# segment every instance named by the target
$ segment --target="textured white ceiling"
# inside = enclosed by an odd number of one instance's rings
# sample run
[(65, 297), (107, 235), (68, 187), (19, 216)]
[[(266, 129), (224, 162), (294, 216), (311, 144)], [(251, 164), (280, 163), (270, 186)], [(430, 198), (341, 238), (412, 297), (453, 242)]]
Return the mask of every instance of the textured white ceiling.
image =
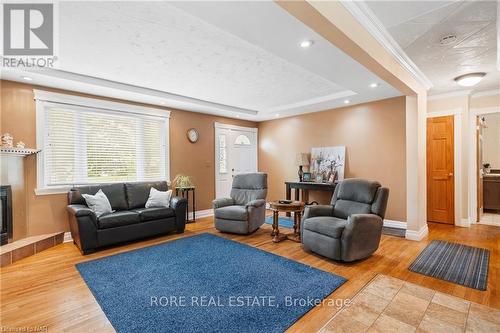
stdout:
[[(189, 1), (175, 2), (153, 1), (120, 2), (106, 1), (59, 2), (59, 39), (58, 70), (29, 73), (33, 83), (103, 95), (215, 114), (259, 121), (280, 116), (312, 112), (343, 106), (346, 97), (354, 104), (398, 96), (402, 94), (369, 71), (287, 12), (273, 1)], [(20, 80), (25, 73), (10, 69), (1, 73), (2, 77), (12, 80)], [(311, 39), (315, 42), (310, 49), (301, 49), (298, 44), (305, 39)], [(379, 84), (377, 89), (370, 88), (370, 84), (375, 82)]]
[[(61, 3), (61, 68), (72, 72), (114, 80), (118, 77), (119, 81), (229, 105), (255, 110), (293, 103), (342, 91), (342, 87), (316, 74), (302, 68), (214, 26), (167, 3), (158, 2), (147, 6), (137, 2), (96, 2), (90, 3)], [(99, 61), (87, 61), (94, 58)]]
[[(497, 1), (457, 1), (437, 2), (427, 1), (395, 2), (367, 1), (366, 3), (385, 26), (393, 37), (413, 61), (434, 84), (431, 93), (443, 93), (463, 89), (455, 83), (453, 79), (460, 75), (472, 72), (487, 72), (486, 76), (481, 83), (474, 87), (477, 90), (500, 88), (500, 76), (497, 65)], [(450, 45), (441, 45), (440, 41), (442, 37), (451, 34), (458, 36), (456, 41)]]

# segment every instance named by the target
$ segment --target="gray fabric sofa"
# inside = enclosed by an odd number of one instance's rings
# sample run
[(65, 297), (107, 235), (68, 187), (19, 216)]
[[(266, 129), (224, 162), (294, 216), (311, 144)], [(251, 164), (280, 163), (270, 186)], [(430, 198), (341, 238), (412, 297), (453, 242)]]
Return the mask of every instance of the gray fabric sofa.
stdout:
[(331, 259), (348, 262), (366, 258), (378, 249), (388, 199), (389, 189), (382, 187), (378, 182), (359, 179), (346, 179), (338, 184), (334, 192), (330, 205), (307, 206), (301, 224), (301, 241), (305, 250), (311, 251)]
[(221, 198), (213, 201), (214, 217), (215, 228), (222, 232), (241, 234), (248, 234), (252, 233), (256, 230), (264, 223), (265, 217), (265, 210), (267, 191), (267, 174), (263, 173), (248, 173), (236, 175), (233, 179), (232, 187), (230, 195), (230, 198)]

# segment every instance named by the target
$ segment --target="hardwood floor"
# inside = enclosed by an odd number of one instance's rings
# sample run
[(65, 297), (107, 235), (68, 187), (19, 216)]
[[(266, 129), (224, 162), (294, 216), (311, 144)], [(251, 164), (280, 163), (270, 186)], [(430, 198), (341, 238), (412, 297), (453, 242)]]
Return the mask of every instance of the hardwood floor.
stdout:
[[(35, 327), (46, 326), (49, 332), (113, 332), (114, 330), (75, 268), (77, 263), (205, 232), (215, 233), (221, 236), (250, 245), (347, 278), (347, 282), (332, 294), (329, 299), (350, 299), (366, 284), (379, 273), (394, 277), (491, 307), (500, 308), (500, 228), (486, 225), (475, 225), (470, 228), (463, 228), (439, 224), (429, 224), (430, 234), (426, 240), (419, 242), (409, 241), (398, 237), (383, 236), (379, 250), (372, 256), (364, 261), (347, 264), (334, 262), (303, 251), (298, 243), (286, 241), (277, 244), (272, 243), (270, 235), (271, 226), (265, 225), (251, 236), (242, 236), (222, 234), (213, 229), (213, 218), (204, 218), (193, 224), (189, 224), (184, 234), (167, 236), (109, 249), (83, 257), (72, 243), (65, 243), (5, 267), (1, 269), (1, 327)], [(432, 239), (446, 240), (489, 249), (491, 253), (487, 291), (483, 292), (421, 275), (408, 271), (407, 267)], [(291, 327), (288, 332), (317, 332), (340, 308), (326, 305), (315, 307)]]

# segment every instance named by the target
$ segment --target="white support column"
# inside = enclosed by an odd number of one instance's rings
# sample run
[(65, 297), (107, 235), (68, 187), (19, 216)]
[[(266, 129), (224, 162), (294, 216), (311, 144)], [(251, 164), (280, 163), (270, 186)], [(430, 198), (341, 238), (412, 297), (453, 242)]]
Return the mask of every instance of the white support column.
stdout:
[(406, 144), (407, 198), (407, 225), (406, 238), (412, 240), (418, 241), (424, 238), (428, 233), (426, 213), (426, 138), (427, 98), (426, 94), (420, 94), (417, 96), (406, 96)]

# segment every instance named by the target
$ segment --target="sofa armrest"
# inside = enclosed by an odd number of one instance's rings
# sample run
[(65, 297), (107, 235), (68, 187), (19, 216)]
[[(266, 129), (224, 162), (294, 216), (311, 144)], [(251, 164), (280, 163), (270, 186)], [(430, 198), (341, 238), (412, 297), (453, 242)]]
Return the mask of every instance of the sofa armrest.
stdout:
[(348, 219), (341, 238), (341, 248), (342, 260), (347, 261), (351, 261), (366, 257), (368, 256), (377, 250), (379, 245), (383, 226), (383, 221), (380, 216), (373, 214), (352, 214)]
[(213, 210), (214, 209), (220, 208), (224, 207), (234, 205), (234, 200), (231, 198), (219, 198), (212, 201)]
[(187, 200), (186, 198), (178, 197), (179, 196), (175, 196), (171, 198), (170, 203), (170, 207), (175, 210), (176, 222), (176, 228), (178, 233), (182, 233), (184, 231), (186, 222)]
[(302, 216), (302, 221), (306, 220), (308, 218), (319, 216), (333, 216), (333, 206), (331, 205), (309, 205), (305, 207), (305, 211), (303, 217)]
[(257, 200), (253, 200), (247, 203), (246, 206), (247, 210), (250, 207), (255, 207), (255, 208), (263, 206), (267, 203), (266, 202), (264, 199), (255, 199)]
[(75, 205), (68, 205), (67, 207), (67, 211), (71, 214), (75, 216), (77, 218), (88, 216), (93, 223), (97, 226), (97, 217), (94, 211), (93, 211), (89, 208), (87, 206), (78, 204), (73, 204)]
[(76, 205), (68, 205), (67, 208), (69, 219), (70, 229), (73, 240), (83, 254), (89, 253), (93, 251), (98, 247), (97, 238), (97, 231), (98, 227), (96, 214), (91, 209), (84, 205), (74, 204)]

